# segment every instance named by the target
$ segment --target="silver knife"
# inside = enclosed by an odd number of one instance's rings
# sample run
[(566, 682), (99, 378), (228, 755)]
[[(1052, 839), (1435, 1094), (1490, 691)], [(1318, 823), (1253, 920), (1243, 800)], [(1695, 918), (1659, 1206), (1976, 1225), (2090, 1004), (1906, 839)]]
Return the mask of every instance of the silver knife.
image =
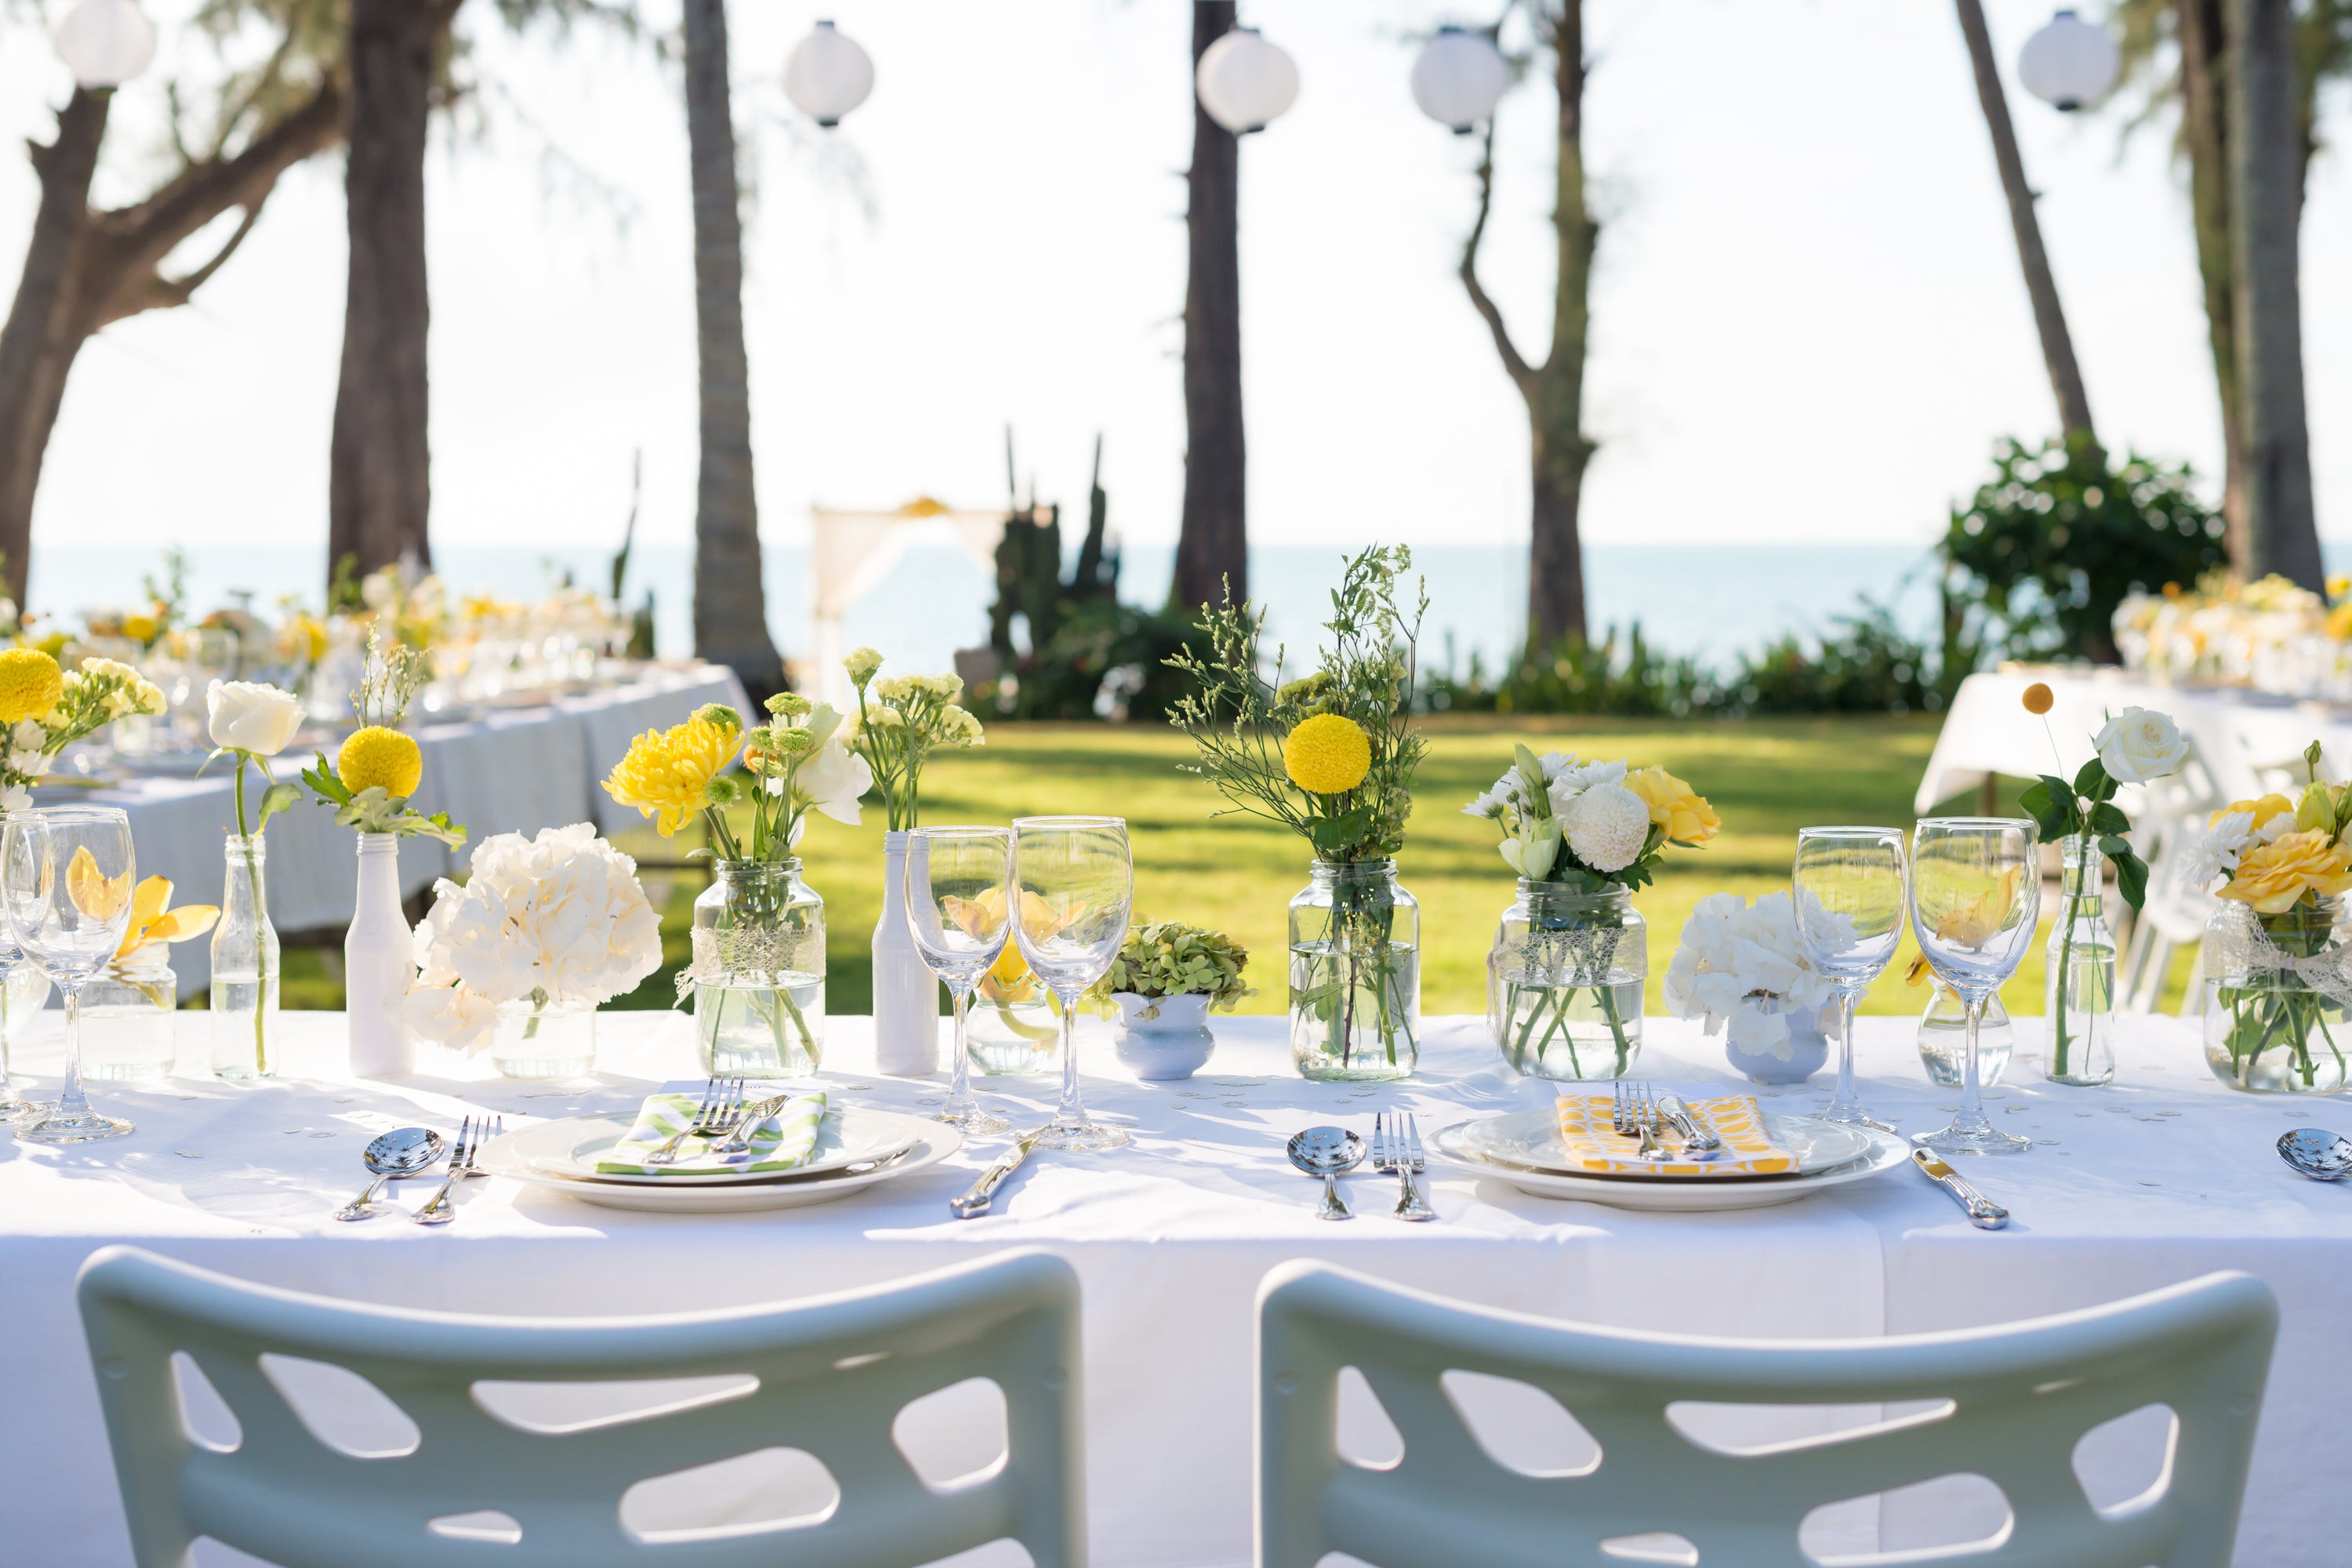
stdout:
[(960, 1220), (980, 1217), (990, 1211), (995, 1191), (1020, 1167), (1047, 1127), (1042, 1126), (1023, 1135), (982, 1173), (968, 1191), (950, 1200), (949, 1205), (951, 1215)]
[(1934, 1151), (1922, 1147), (1913, 1149), (1912, 1161), (1924, 1173), (1942, 1186), (1962, 1208), (1972, 1226), (1993, 1231), (2008, 1226), (2010, 1213), (1980, 1194)]

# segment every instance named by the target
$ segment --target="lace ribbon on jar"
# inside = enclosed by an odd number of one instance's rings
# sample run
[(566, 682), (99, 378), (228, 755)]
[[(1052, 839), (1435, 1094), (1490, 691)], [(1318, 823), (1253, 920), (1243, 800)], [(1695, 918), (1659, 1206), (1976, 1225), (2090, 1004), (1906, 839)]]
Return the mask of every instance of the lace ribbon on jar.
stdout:
[(2263, 977), (2284, 973), (2343, 1007), (2352, 1010), (2352, 947), (2333, 943), (2332, 931), (2315, 928), (2305, 934), (2328, 944), (2307, 955), (2292, 952), (2281, 946), (2250, 910), (2237, 918), (2209, 929), (2206, 937), (2205, 973), (2217, 980), (2242, 977), (2255, 984), (2266, 984)]
[(680, 977), (697, 984), (719, 986), (731, 978), (769, 984), (792, 969), (805, 933), (780, 925), (746, 924), (721, 929), (698, 927), (692, 931), (692, 962), (689, 975)]

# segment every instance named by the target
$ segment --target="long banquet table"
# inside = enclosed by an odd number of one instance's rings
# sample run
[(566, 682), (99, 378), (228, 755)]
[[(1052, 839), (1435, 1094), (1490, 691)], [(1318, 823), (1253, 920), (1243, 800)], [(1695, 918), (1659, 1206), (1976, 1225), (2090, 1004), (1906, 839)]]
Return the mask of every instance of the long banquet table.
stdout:
[[(909, 1276), (990, 1249), (1038, 1244), (1071, 1260), (1085, 1289), (1087, 1451), (1093, 1561), (1104, 1565), (1243, 1564), (1250, 1556), (1254, 1291), (1275, 1264), (1309, 1256), (1471, 1302), (1621, 1326), (1777, 1338), (1869, 1336), (1992, 1323), (2100, 1303), (2225, 1268), (2251, 1270), (2278, 1293), (2284, 1314), (2236, 1561), (2273, 1568), (2333, 1568), (2352, 1542), (2352, 1497), (2339, 1473), (2340, 1412), (2351, 1402), (2352, 1190), (2303, 1180), (2272, 1149), (2284, 1129), (2352, 1121), (2340, 1101), (2236, 1095), (2210, 1079), (2190, 1027), (2163, 1017), (2125, 1019), (2114, 1089), (2058, 1089), (2032, 1074), (2039, 1020), (2019, 1018), (2018, 1079), (1991, 1091), (1996, 1119), (2038, 1140), (2027, 1156), (1970, 1163), (1967, 1173), (2016, 1215), (2006, 1233), (1974, 1231), (1945, 1195), (1906, 1168), (1777, 1208), (1723, 1215), (1645, 1215), (1523, 1195), (1502, 1183), (1433, 1168), (1436, 1224), (1409, 1226), (1387, 1217), (1394, 1183), (1362, 1173), (1346, 1182), (1361, 1217), (1336, 1226), (1311, 1217), (1314, 1184), (1285, 1165), (1281, 1142), (1300, 1126), (1334, 1120), (1368, 1132), (1376, 1110), (1412, 1110), (1425, 1131), (1467, 1115), (1546, 1105), (1552, 1088), (1501, 1070), (1475, 1018), (1427, 1019), (1421, 1074), (1404, 1084), (1358, 1088), (1305, 1083), (1289, 1071), (1278, 1018), (1217, 1019), (1218, 1054), (1193, 1081), (1140, 1084), (1117, 1067), (1102, 1026), (1088, 1022), (1080, 1047), (1090, 1109), (1134, 1129), (1136, 1146), (1116, 1154), (1036, 1156), (982, 1220), (952, 1222), (944, 1205), (1003, 1142), (989, 1138), (940, 1166), (824, 1206), (768, 1215), (667, 1217), (608, 1211), (498, 1178), (469, 1184), (457, 1223), (437, 1231), (392, 1219), (345, 1226), (327, 1215), (360, 1185), (359, 1146), (378, 1128), (491, 1109), (507, 1122), (632, 1106), (654, 1080), (692, 1078), (691, 1037), (676, 1015), (606, 1015), (598, 1079), (566, 1088), (488, 1079), (486, 1063), (436, 1055), (418, 1078), (391, 1084), (341, 1077), (338, 1015), (288, 1015), (289, 1080), (240, 1088), (193, 1075), (146, 1088), (100, 1085), (100, 1102), (140, 1124), (129, 1140), (67, 1150), (0, 1142), (0, 1476), (6, 1479), (8, 1560), (58, 1568), (121, 1568), (128, 1550), (71, 1286), (92, 1250), (122, 1240), (254, 1280), (375, 1302), (489, 1313), (639, 1313), (784, 1300)], [(1962, 1482), (1937, 1482), (1820, 1515), (1817, 1551), (1894, 1550), (1990, 1534), (2001, 1515)], [(1937, 1124), (1955, 1098), (1922, 1078), (1909, 1019), (1869, 1018), (1861, 1030), (1864, 1102), (1914, 1131)], [(866, 1019), (833, 1019), (824, 1081), (859, 1102), (926, 1111), (941, 1083), (874, 1075)], [(1720, 1047), (1685, 1024), (1651, 1019), (1643, 1074), (1700, 1088), (1727, 1080)], [(982, 1079), (983, 1096), (1023, 1126), (1049, 1114), (1058, 1079)], [(694, 1521), (768, 1518), (755, 1488), (710, 1483)], [(2155, 1459), (2097, 1451), (2089, 1466), (2112, 1486)], [(31, 1071), (55, 1070), (55, 1016), (24, 1047)], [(1761, 1091), (1768, 1108), (1809, 1109), (1815, 1088)], [(189, 1017), (183, 1062), (202, 1060), (201, 1017)], [(1350, 1429), (1370, 1418), (1342, 1400)]]
[[(467, 847), (453, 851), (430, 839), (408, 838), (399, 850), (403, 896), (412, 895), (470, 864), (471, 846), (491, 835), (593, 821), (606, 831), (642, 824), (638, 813), (618, 806), (597, 786), (641, 731), (677, 724), (705, 703), (746, 704), (741, 682), (724, 666), (652, 666), (616, 684), (535, 704), (512, 706), (467, 721), (415, 725), (425, 768), (415, 799), (425, 812), (443, 811), (469, 829)], [(140, 874), (170, 877), (179, 902), (218, 903), (224, 877), (222, 837), (234, 824), (233, 782), (224, 764), (213, 764), (198, 776), (144, 773), (100, 791), (53, 785), (38, 792), (42, 805), (67, 800), (120, 805), (131, 816)], [(267, 833), (266, 871), (272, 922), (282, 932), (340, 927), (351, 919), (357, 887), (352, 832), (335, 825), (329, 811), (307, 802), (272, 819)], [(200, 939), (176, 945), (171, 956), (184, 996), (209, 984), (209, 943)], [(310, 749), (297, 748), (281, 758), (278, 775), (289, 779), (313, 761)]]

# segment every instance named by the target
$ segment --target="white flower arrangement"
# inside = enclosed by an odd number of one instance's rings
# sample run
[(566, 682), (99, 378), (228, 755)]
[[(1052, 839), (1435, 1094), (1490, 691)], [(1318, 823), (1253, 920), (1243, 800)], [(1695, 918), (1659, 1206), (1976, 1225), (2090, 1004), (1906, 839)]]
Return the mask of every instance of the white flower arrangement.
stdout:
[(1513, 764), (1492, 787), (1464, 806), (1465, 814), (1495, 821), (1503, 832), (1498, 853), (1526, 880), (1584, 883), (1591, 889), (1610, 882), (1635, 889), (1644, 884), (1667, 845), (1697, 848), (1713, 837), (1720, 825), (1712, 808), (1684, 782), (1656, 766), (1631, 771), (1625, 760), (1582, 762), (1558, 751), (1538, 757), (1526, 745), (1517, 745)]
[(1680, 1018), (1702, 1018), (1709, 1037), (1727, 1028), (1730, 1044), (1751, 1055), (1767, 1053), (1785, 1062), (1794, 1056), (1789, 1030), (1792, 1018), (1816, 1017), (1834, 995), (1834, 987), (1803, 958), (1790, 894), (1776, 891), (1749, 905), (1737, 894), (1718, 893), (1701, 899), (1682, 929), (1679, 945), (1663, 985), (1668, 1012)]
[(404, 1003), (409, 1023), (419, 1034), (463, 1050), (478, 1050), (488, 1045), (499, 1005), (528, 1000), (535, 1006), (600, 1005), (632, 989), (661, 966), (658, 919), (635, 878), (635, 861), (598, 837), (591, 824), (543, 830), (533, 839), (514, 832), (488, 837), (478, 846), (465, 886), (445, 879), (436, 884), (435, 906), (415, 934), (415, 959), (419, 972)]

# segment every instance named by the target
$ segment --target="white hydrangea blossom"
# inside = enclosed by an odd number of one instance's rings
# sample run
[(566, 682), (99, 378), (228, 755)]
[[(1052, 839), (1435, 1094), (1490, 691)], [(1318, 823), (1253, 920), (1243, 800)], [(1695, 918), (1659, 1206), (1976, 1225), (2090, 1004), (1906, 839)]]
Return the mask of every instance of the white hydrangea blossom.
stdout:
[[(1727, 1031), (1730, 1043), (1749, 1054), (1767, 1053), (1785, 1062), (1794, 1057), (1789, 1033), (1790, 1017), (1817, 1013), (1832, 999), (1834, 989), (1804, 958), (1790, 896), (1782, 891), (1761, 898), (1751, 907), (1737, 894), (1717, 893), (1700, 900), (1682, 930), (1679, 944), (1664, 983), (1664, 1000), (1672, 1016), (1704, 1019), (1706, 1034)], [(1851, 945), (1839, 942), (1832, 931), (1830, 945)]]
[(1563, 818), (1568, 846), (1576, 858), (1595, 871), (1606, 874), (1623, 869), (1640, 857), (1651, 827), (1648, 807), (1639, 795), (1617, 782), (1594, 783), (1578, 795)]

